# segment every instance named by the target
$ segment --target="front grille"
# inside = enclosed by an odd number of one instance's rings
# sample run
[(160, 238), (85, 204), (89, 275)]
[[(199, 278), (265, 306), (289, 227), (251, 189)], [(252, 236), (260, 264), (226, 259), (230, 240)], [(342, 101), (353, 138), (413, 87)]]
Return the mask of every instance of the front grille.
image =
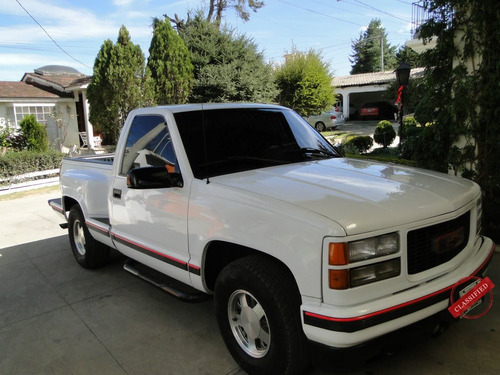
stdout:
[(427, 270), (440, 265), (449, 261), (461, 252), (467, 244), (469, 239), (470, 219), (470, 212), (467, 212), (458, 218), (450, 221), (423, 228), (416, 230), (410, 231), (407, 238), (408, 250), (408, 274), (413, 275)]

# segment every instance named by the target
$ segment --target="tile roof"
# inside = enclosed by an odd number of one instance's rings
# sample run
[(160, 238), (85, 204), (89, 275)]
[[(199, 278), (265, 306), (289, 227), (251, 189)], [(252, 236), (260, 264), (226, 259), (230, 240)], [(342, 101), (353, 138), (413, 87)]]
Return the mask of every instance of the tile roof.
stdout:
[[(358, 74), (345, 76), (334, 77), (332, 81), (332, 85), (336, 87), (361, 86), (370, 85), (379, 85), (388, 83), (396, 78), (395, 72), (392, 70), (390, 71)], [(411, 71), (411, 77), (415, 78), (423, 76), (424, 68), (413, 68)]]
[(70, 87), (78, 85), (82, 85), (86, 84), (90, 82), (91, 76), (81, 75), (51, 75), (32, 73), (25, 73), (25, 74), (22, 80), (31, 83), (35, 78), (40, 80), (44, 80), (51, 83), (56, 84), (60, 86), (64, 89)]
[(25, 82), (5, 81), (0, 81), (0, 98), (59, 98), (67, 96), (65, 95), (57, 94), (53, 92)]
[(25, 73), (21, 81), (0, 81), (0, 99), (14, 98), (60, 98), (73, 97), (73, 93), (67, 88), (83, 86), (90, 83), (91, 77), (83, 74), (53, 74), (41, 73), (35, 70), (35, 73)]

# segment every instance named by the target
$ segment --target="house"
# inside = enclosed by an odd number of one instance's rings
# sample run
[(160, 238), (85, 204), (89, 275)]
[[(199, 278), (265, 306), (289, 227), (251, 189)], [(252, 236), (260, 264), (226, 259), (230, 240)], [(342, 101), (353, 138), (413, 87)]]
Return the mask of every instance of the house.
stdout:
[(88, 119), (89, 108), (86, 93), (91, 77), (83, 74), (71, 67), (55, 65), (49, 65), (35, 69), (33, 73), (25, 73), (20, 81), (0, 81), (0, 128), (19, 129), (19, 123), (26, 115), (34, 114), (38, 122), (46, 126), (52, 148), (59, 149), (70, 148), (75, 145), (79, 147), (84, 146), (88, 139), (88, 147), (93, 149), (95, 140), (93, 128)]
[[(332, 82), (339, 100), (342, 104), (344, 116), (346, 118), (353, 117), (353, 114), (360, 112), (363, 104), (370, 102), (387, 101), (383, 98), (383, 94), (387, 89), (390, 83), (396, 79), (395, 71), (391, 70), (382, 72), (366, 73), (344, 76), (334, 77)], [(424, 73), (424, 68), (412, 68), (410, 79), (422, 77)]]

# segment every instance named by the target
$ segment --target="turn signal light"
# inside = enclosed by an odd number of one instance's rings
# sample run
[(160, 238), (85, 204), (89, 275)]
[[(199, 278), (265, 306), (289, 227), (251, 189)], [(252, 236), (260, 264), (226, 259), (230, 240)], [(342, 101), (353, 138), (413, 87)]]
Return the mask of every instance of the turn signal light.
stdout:
[(347, 252), (347, 244), (345, 243), (330, 243), (329, 246), (329, 265), (339, 266), (340, 265), (347, 265), (348, 263)]
[(350, 278), (349, 271), (348, 269), (344, 269), (342, 270), (329, 270), (329, 283), (330, 289), (334, 289), (339, 290), (348, 289), (350, 285)]

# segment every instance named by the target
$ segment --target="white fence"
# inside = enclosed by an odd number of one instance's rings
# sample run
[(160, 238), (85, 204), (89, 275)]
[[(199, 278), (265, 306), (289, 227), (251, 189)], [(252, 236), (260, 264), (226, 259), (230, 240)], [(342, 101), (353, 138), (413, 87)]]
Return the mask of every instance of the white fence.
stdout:
[[(59, 168), (50, 170), (34, 172), (0, 179), (0, 195), (3, 195), (19, 191), (23, 191), (41, 187), (55, 185), (59, 183), (59, 177), (54, 175), (59, 173)], [(8, 184), (4, 185), (5, 181)]]

